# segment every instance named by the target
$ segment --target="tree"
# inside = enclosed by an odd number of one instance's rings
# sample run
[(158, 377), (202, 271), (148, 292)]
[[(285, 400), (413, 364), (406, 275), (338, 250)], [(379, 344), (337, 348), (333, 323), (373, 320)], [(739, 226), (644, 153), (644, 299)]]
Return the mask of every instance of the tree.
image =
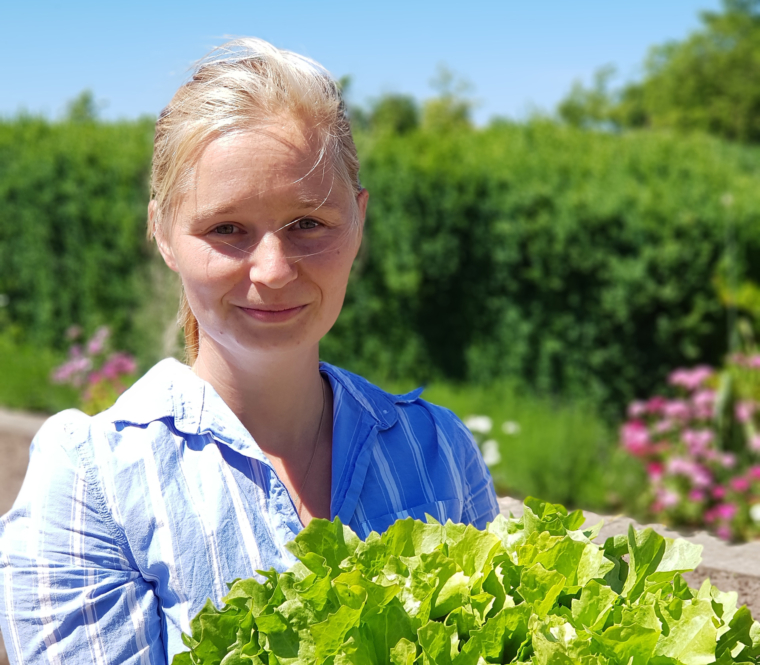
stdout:
[(65, 119), (71, 122), (80, 123), (93, 122), (98, 119), (99, 107), (91, 90), (85, 90), (68, 103)]
[(422, 124), (424, 128), (436, 131), (450, 131), (471, 125), (471, 113), (475, 102), (467, 96), (472, 86), (468, 81), (458, 78), (447, 66), (440, 64), (436, 75), (431, 82), (432, 87), (438, 92), (438, 96), (425, 101), (423, 109)]
[(413, 97), (400, 94), (385, 94), (371, 106), (370, 125), (373, 130), (388, 130), (398, 134), (402, 134), (417, 128), (419, 124), (419, 108)]
[(703, 27), (681, 42), (670, 42), (652, 48), (645, 62), (643, 79), (612, 92), (608, 90), (609, 74), (607, 69), (599, 73), (594, 87), (589, 90), (576, 83), (569, 95), (558, 107), (559, 116), (575, 126), (597, 126), (601, 123), (609, 123), (618, 127), (646, 127), (705, 132), (733, 140), (752, 143), (760, 141), (760, 0), (724, 0), (722, 13), (706, 12), (701, 15)]

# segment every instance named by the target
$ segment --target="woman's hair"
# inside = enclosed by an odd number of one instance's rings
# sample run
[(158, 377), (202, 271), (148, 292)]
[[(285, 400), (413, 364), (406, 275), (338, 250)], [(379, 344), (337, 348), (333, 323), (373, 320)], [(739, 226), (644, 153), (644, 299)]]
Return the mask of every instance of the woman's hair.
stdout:
[[(222, 136), (254, 129), (283, 114), (305, 123), (322, 140), (318, 163), (330, 163), (337, 177), (349, 190), (358, 193), (361, 189), (358, 177), (359, 164), (346, 110), (338, 84), (321, 65), (303, 56), (277, 48), (262, 39), (241, 37), (214, 49), (196, 64), (191, 78), (179, 88), (169, 104), (161, 113), (156, 124), (151, 182), (152, 215), (148, 223), (148, 235), (151, 239), (159, 228), (167, 235), (173, 220), (173, 213), (184, 195), (192, 186), (196, 165), (204, 149), (214, 140)], [(178, 320), (184, 331), (187, 360), (192, 365), (197, 357), (199, 342), (198, 323), (182, 291)]]

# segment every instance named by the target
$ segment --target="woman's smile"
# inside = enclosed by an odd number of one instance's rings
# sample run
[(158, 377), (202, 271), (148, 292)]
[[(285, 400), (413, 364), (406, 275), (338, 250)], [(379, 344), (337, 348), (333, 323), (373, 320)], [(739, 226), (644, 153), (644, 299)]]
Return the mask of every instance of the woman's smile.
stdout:
[(298, 316), (309, 305), (291, 306), (272, 306), (258, 305), (253, 307), (239, 307), (249, 316), (258, 321), (268, 323), (279, 323), (288, 321)]

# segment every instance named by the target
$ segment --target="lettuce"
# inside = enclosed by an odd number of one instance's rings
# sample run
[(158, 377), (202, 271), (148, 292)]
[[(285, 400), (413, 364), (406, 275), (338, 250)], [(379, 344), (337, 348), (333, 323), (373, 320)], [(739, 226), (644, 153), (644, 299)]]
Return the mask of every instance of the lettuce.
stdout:
[(381, 535), (373, 532), (364, 542), (339, 521), (313, 520), (288, 547), (300, 561), (284, 573), (261, 571), (262, 579), (235, 580), (220, 610), (210, 600), (191, 623), (192, 635), (182, 636), (189, 651), (176, 655), (172, 665), (297, 665), (313, 663), (336, 665), (473, 665), (519, 662), (547, 665), (570, 663), (692, 665), (760, 662), (760, 626), (745, 607), (736, 609), (737, 593), (722, 593), (706, 581), (698, 591), (688, 587), (681, 574), (698, 566), (702, 546), (662, 537), (650, 529), (609, 538), (602, 547), (592, 542), (600, 527), (583, 528), (584, 516), (578, 511), (569, 514), (563, 507), (528, 498), (522, 518), (498, 516), (484, 531), (461, 524), (399, 520)]

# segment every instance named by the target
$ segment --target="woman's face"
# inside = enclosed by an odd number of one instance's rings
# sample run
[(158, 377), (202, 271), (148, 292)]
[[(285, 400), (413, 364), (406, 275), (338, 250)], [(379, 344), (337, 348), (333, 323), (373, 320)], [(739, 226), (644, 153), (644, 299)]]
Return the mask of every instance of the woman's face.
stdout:
[(351, 266), (359, 247), (367, 200), (366, 190), (356, 195), (335, 178), (328, 157), (319, 162), (319, 143), (302, 124), (286, 117), (255, 130), (217, 139), (205, 149), (195, 167), (194, 186), (180, 201), (168, 236), (157, 235), (159, 247), (168, 266), (180, 274), (189, 304), (199, 323), (203, 344), (212, 344), (232, 353), (287, 351), (314, 347), (333, 325), (341, 310)]

